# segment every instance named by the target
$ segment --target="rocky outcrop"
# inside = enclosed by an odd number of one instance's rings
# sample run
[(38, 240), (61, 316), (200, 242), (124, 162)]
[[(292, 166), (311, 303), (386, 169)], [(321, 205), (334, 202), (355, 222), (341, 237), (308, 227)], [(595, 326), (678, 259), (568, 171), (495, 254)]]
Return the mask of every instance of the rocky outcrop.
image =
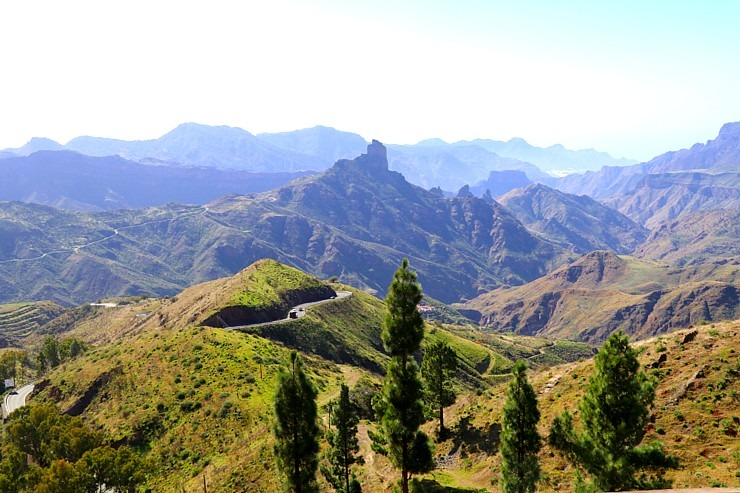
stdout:
[(68, 408), (63, 413), (73, 416), (77, 416), (81, 415), (106, 386), (115, 378), (123, 373), (123, 367), (116, 367), (108, 371), (100, 374), (88, 387), (82, 396)]
[(704, 373), (707, 367), (704, 365), (696, 371), (674, 394), (671, 398), (669, 398), (666, 404), (668, 406), (676, 406), (686, 395), (691, 390), (697, 388), (700, 380), (704, 378)]

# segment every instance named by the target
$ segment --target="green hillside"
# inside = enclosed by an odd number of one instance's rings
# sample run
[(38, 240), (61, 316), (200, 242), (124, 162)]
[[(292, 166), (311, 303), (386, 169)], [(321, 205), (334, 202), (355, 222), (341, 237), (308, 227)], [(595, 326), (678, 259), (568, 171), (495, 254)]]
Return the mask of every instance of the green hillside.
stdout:
[[(310, 375), (319, 390), (320, 407), (337, 395), (340, 383), (348, 383), (368, 418), (372, 418), (370, 401), (380, 381), (387, 358), (380, 339), (384, 303), (360, 291), (352, 290), (352, 296), (309, 307), (305, 316), (288, 322), (233, 330), (204, 326), (200, 322), (219, 310), (232, 306), (239, 293), (264, 290), (274, 276), (302, 281), (293, 287), (312, 289), (312, 278), (274, 261), (260, 261), (234, 276), (189, 288), (173, 298), (161, 300), (142, 299), (121, 307), (100, 310), (60, 333), (92, 338), (96, 316), (114, 328), (83, 356), (65, 363), (39, 384), (40, 392), (33, 400), (52, 398), (62, 410), (81, 416), (88, 425), (103, 431), (108, 442), (130, 444), (149, 460), (147, 487), (156, 492), (200, 492), (205, 478), (210, 492), (275, 492), (280, 485), (273, 461), (271, 428), (271, 402), (277, 373), (293, 346), (302, 352)], [(447, 465), (426, 477), (427, 484), (450, 485), (452, 493), (493, 487), (497, 465), (496, 426), (512, 360), (526, 358), (534, 369), (532, 378), (538, 390), (557, 377), (554, 390), (541, 399), (544, 416), (551, 416), (566, 404), (572, 407), (583, 386), (577, 386), (587, 374), (593, 349), (587, 345), (508, 334), (490, 334), (472, 326), (447, 325), (437, 322), (427, 326), (425, 345), (440, 339), (449, 342), (461, 359), (455, 382), (460, 398), (447, 412), (454, 437), (437, 445), (437, 455)], [(718, 351), (716, 376), (725, 375), (722, 391), (705, 404), (722, 413), (715, 429), (708, 413), (699, 426), (721, 447), (729, 443), (720, 433), (723, 418), (732, 426), (731, 401), (736, 386), (737, 354), (727, 345), (738, 325), (716, 328), (715, 342), (682, 345), (665, 340), (670, 362), (662, 374), (691, 370), (700, 350)], [(384, 457), (371, 452), (367, 432), (376, 425), (365, 419), (360, 423), (360, 447), (366, 464), (357, 470), (365, 493), (388, 491), (397, 476)], [(541, 491), (556, 491), (573, 479), (555, 458), (544, 457), (546, 478)], [(733, 456), (730, 450), (711, 459), (718, 472), (730, 467)], [(669, 437), (680, 434), (667, 411), (660, 420)], [(280, 306), (291, 291), (276, 284), (275, 306)], [(661, 396), (680, 383), (665, 377)], [(658, 355), (653, 342), (643, 357)], [(708, 482), (689, 478), (686, 484), (701, 485)], [(430, 422), (424, 426), (431, 433), (436, 423)], [(333, 283), (334, 291), (350, 289)], [(137, 320), (136, 313), (148, 313)]]

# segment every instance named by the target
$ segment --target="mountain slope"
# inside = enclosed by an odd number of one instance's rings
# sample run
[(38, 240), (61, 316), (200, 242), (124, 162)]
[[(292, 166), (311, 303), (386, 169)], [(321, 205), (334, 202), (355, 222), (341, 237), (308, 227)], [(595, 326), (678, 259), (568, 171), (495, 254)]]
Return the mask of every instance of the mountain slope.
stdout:
[(47, 302), (38, 302), (34, 303), (23, 303), (8, 305), (0, 305), (0, 348), (13, 347), (23, 347), (27, 338), (33, 335), (46, 323), (64, 313), (65, 309), (55, 303)]
[[(737, 394), (740, 390), (738, 335), (740, 331), (740, 321), (701, 325), (636, 343), (641, 369), (657, 380), (656, 396), (643, 443), (660, 441), (666, 453), (680, 457), (680, 468), (666, 471), (665, 477), (673, 482), (673, 492), (733, 492), (740, 489), (740, 480), (738, 476), (737, 435), (740, 424), (737, 418)], [(594, 367), (593, 358), (576, 363), (561, 365), (541, 371), (528, 372), (528, 377), (538, 395), (538, 407), (541, 413), (538, 429), (542, 436), (548, 435), (555, 417), (567, 410), (574, 415), (574, 425), (579, 426), (577, 407), (582, 399)], [(465, 396), (447, 416), (452, 427), (473, 435), (484, 433), (500, 422), (509, 383), (504, 383), (481, 396)], [(451, 479), (476, 478), (475, 485), (492, 491), (490, 484), (499, 482), (501, 467), (501, 454), (476, 454), (475, 444), (462, 442), (459, 457), (450, 462), (449, 469), (435, 472), (435, 477), (445, 474)], [(540, 455), (542, 477), (536, 491), (549, 492), (575, 491), (575, 469), (561, 454), (545, 444)], [(472, 460), (465, 460), (465, 451)]]
[(38, 151), (29, 156), (5, 159), (0, 162), (0, 200), (17, 200), (68, 209), (95, 210), (145, 207), (175, 202), (188, 203), (206, 203), (229, 193), (247, 193), (262, 192), (284, 184), (300, 176), (305, 176), (305, 172), (283, 173), (253, 173), (235, 170), (224, 170), (204, 167), (148, 165), (126, 160), (117, 156), (101, 157), (91, 157), (68, 151)]
[(619, 257), (610, 252), (598, 251), (586, 255), (575, 262), (523, 286), (512, 288), (500, 288), (468, 302), (463, 307), (480, 313), (480, 325), (496, 331), (512, 331), (519, 334), (545, 336), (592, 342), (602, 341), (612, 332), (617, 330), (643, 337), (655, 335), (676, 327), (684, 327), (705, 320), (724, 320), (740, 318), (740, 265), (703, 265), (678, 269), (662, 264), (638, 260), (630, 257)]
[(647, 162), (625, 167), (606, 167), (596, 172), (587, 172), (582, 175), (572, 175), (557, 180), (555, 187), (565, 192), (586, 194), (596, 199), (604, 199), (630, 193), (641, 184), (644, 176), (648, 174), (694, 171), (701, 171), (715, 174), (729, 171), (734, 172), (740, 171), (740, 122), (725, 124), (720, 130), (717, 138), (704, 144), (696, 144), (690, 148), (666, 153)]
[(737, 264), (740, 260), (740, 208), (735, 209), (706, 211), (683, 215), (679, 219), (665, 223), (653, 231), (648, 239), (635, 252), (636, 256), (651, 260), (657, 260), (679, 266), (709, 263), (732, 263)]
[(663, 223), (693, 212), (735, 208), (740, 207), (740, 173), (734, 172), (715, 174), (692, 172), (677, 173), (651, 174), (644, 175), (630, 192), (605, 200), (606, 204), (620, 211), (635, 221), (652, 230), (658, 227)]
[(619, 212), (603, 205), (588, 197), (563, 193), (541, 184), (537, 184), (512, 191), (499, 198), (499, 202), (527, 227), (571, 246), (575, 252), (581, 254), (596, 250), (606, 249), (623, 254), (629, 253), (646, 239), (647, 231)]
[(126, 210), (74, 215), (18, 203), (0, 204), (0, 218), (6, 217), (8, 226), (0, 251), (0, 270), (7, 285), (0, 284), (0, 299), (36, 299), (40, 296), (69, 304), (111, 295), (169, 294), (190, 284), (233, 274), (260, 258), (271, 257), (322, 277), (337, 276), (347, 284), (382, 293), (401, 259), (409, 256), (429, 295), (446, 302), (473, 297), (503, 283), (518, 284), (535, 279), (568, 259), (570, 254), (561, 247), (531, 233), (500, 205), (472, 197), (445, 198), (408, 183), (400, 174), (389, 171), (384, 146), (376, 142), (368, 146), (368, 153), (354, 160), (343, 160), (320, 176), (303, 178), (272, 192), (250, 196), (227, 196), (203, 207), (173, 205), (137, 211)]
[(318, 126), (310, 128), (287, 132), (257, 134), (257, 138), (276, 147), (304, 155), (315, 157), (325, 165), (320, 169), (324, 169), (341, 159), (350, 159), (362, 153), (367, 148), (367, 142), (360, 136), (353, 133), (340, 131), (329, 127)]
[(690, 148), (663, 154), (647, 162), (646, 169), (649, 173), (657, 173), (696, 170), (710, 170), (714, 172), (729, 171), (738, 171), (740, 167), (740, 122), (727, 123), (722, 126), (716, 139), (707, 141), (705, 144), (697, 143)]

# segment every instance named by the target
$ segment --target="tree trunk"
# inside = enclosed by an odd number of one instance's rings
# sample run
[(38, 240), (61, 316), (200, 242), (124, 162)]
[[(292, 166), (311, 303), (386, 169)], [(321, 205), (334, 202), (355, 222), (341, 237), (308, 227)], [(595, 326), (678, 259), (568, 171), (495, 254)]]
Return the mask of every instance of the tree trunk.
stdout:
[(402, 493), (408, 493), (409, 491), (408, 483), (409, 481), (409, 475), (407, 470), (403, 468), (402, 473)]
[(444, 423), (444, 413), (443, 409), (444, 409), (442, 405), (440, 405), (439, 411), (440, 429), (439, 433), (440, 437), (440, 439), (444, 439), (445, 432)]

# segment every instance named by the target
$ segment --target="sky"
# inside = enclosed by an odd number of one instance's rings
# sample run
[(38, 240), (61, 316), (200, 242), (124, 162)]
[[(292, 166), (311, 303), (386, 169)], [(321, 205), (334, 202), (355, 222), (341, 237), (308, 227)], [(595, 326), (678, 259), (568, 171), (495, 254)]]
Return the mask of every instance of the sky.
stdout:
[(645, 160), (659, 154), (715, 138), (723, 122), (740, 121), (740, 1), (622, 0), (618, 2), (584, 1), (351, 0), (129, 1), (34, 0), (0, 1), (0, 149), (20, 146), (36, 135), (64, 143), (80, 134), (129, 140), (157, 138), (183, 122), (236, 126), (253, 133), (288, 131), (322, 124), (392, 144), (414, 143), (433, 136), (450, 142), (479, 138), (502, 140), (519, 137), (539, 147), (560, 144), (572, 149), (594, 148), (621, 157)]

